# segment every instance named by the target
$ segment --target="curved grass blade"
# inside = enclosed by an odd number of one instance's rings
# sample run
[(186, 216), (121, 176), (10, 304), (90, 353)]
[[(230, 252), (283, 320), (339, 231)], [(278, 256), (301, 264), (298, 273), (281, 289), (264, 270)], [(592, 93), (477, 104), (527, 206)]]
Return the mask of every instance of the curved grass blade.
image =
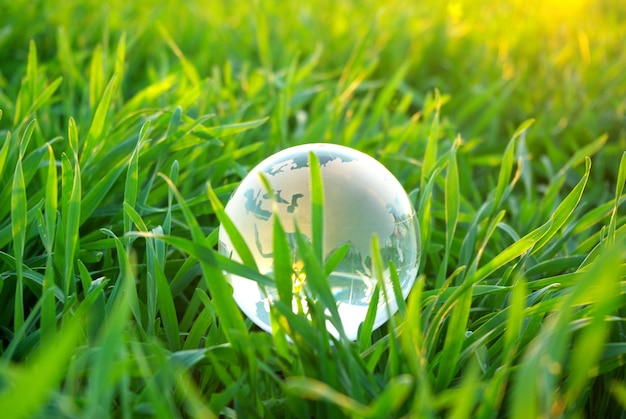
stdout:
[(208, 195), (211, 206), (221, 224), (221, 226), (229, 237), (237, 254), (245, 265), (249, 266), (255, 269), (257, 268), (256, 262), (245, 240), (234, 223), (225, 211), (223, 206), (212, 187), (210, 183), (207, 183), (207, 189)]
[(568, 195), (559, 205), (550, 218), (550, 226), (546, 233), (539, 239), (533, 249), (533, 253), (537, 252), (547, 244), (556, 234), (567, 221), (580, 201), (590, 174), (591, 166), (591, 159), (587, 157), (585, 161), (586, 163), (585, 173), (581, 179)]
[[(168, 177), (161, 175), (173, 192), (178, 201), (186, 221), (191, 231), (193, 241), (171, 236), (159, 237), (169, 243), (188, 253), (201, 261), (205, 279), (218, 315), (225, 328), (224, 329), (226, 335), (231, 341), (239, 341), (243, 339), (243, 345), (247, 345), (248, 332), (239, 310), (232, 296), (232, 288), (222, 273), (222, 270), (247, 278), (255, 280), (261, 285), (270, 285), (273, 281), (261, 274), (255, 269), (242, 265), (206, 246), (206, 239), (195, 218), (179, 191)], [(250, 349), (246, 346), (241, 349), (250, 356)], [(248, 358), (249, 362), (253, 362), (253, 358)]]

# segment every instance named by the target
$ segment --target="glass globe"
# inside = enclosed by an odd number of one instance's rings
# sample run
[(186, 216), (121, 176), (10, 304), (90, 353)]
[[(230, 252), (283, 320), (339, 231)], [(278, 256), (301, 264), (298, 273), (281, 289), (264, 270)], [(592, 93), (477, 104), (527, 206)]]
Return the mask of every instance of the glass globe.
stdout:
[[(225, 207), (226, 212), (244, 238), (262, 274), (273, 275), (273, 217), (278, 216), (289, 239), (294, 237), (296, 223), (304, 237), (311, 238), (311, 208), (309, 152), (313, 150), (319, 161), (324, 193), (324, 213), (323, 253), (326, 257), (345, 244), (349, 245), (348, 253), (328, 278), (345, 333), (349, 339), (356, 339), (359, 326), (364, 320), (377, 283), (372, 266), (371, 244), (373, 236), (377, 235), (385, 269), (384, 275), (387, 299), (380, 293), (374, 327), (381, 326), (398, 307), (392, 288), (389, 271), (391, 261), (397, 270), (403, 298), (407, 296), (414, 283), (420, 258), (419, 231), (416, 213), (404, 189), (395, 177), (380, 163), (368, 155), (347, 147), (330, 144), (306, 144), (285, 149), (262, 161), (243, 179)], [(229, 274), (235, 300), (243, 312), (265, 331), (271, 331), (270, 306), (279, 295), (274, 287), (261, 287), (255, 281)], [(288, 240), (292, 244), (294, 299), (306, 290), (306, 272), (301, 272), (302, 264), (297, 257), (294, 240)], [(219, 234), (219, 252), (241, 262), (227, 233), (221, 228)], [(261, 182), (261, 173), (266, 177), (273, 191), (272, 198)], [(327, 322), (328, 331), (337, 335), (335, 328)]]

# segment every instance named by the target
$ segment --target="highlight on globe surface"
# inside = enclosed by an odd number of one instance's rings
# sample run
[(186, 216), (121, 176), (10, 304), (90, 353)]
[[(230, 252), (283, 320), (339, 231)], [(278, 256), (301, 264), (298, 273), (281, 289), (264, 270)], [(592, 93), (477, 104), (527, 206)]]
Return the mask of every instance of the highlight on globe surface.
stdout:
[[(326, 259), (342, 249), (345, 253), (325, 279), (329, 283), (346, 336), (351, 339), (356, 339), (359, 327), (365, 318), (374, 293), (377, 302), (374, 329), (382, 324), (399, 308), (392, 285), (392, 269), (397, 276), (402, 298), (406, 298), (415, 280), (420, 256), (419, 229), (415, 210), (401, 184), (382, 164), (366, 154), (347, 147), (330, 144), (305, 144), (280, 151), (259, 163), (242, 181), (226, 205), (226, 212), (243, 237), (261, 273), (273, 277), (274, 263), (273, 240), (275, 216), (279, 221), (287, 237), (290, 248), (293, 288), (293, 310), (307, 313), (307, 297), (313, 297), (307, 283), (307, 272), (298, 248), (296, 235), (300, 234), (309, 242), (312, 238), (313, 219), (312, 214), (310, 153), (314, 153), (320, 170), (323, 194), (322, 257)], [(270, 304), (279, 297), (276, 287), (259, 285), (255, 281), (235, 275), (229, 275), (236, 302), (245, 314), (264, 330), (271, 331)], [(219, 251), (235, 260), (242, 261), (227, 232), (221, 227), (219, 237)], [(380, 273), (383, 284), (379, 284), (373, 263), (372, 243), (376, 235), (384, 271)], [(337, 337), (337, 329), (327, 321), (328, 330)], [(266, 178), (270, 191), (262, 182), (262, 176)]]

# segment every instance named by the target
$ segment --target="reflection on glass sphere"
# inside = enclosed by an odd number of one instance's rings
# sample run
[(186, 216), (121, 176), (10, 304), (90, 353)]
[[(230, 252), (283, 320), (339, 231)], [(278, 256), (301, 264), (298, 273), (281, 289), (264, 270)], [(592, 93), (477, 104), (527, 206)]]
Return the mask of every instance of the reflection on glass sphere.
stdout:
[[(403, 297), (407, 296), (415, 280), (419, 259), (419, 231), (416, 214), (403, 187), (383, 165), (368, 155), (347, 147), (329, 144), (307, 144), (286, 149), (262, 161), (245, 177), (226, 205), (225, 210), (243, 236), (254, 257), (260, 272), (272, 277), (273, 267), (273, 217), (278, 216), (292, 246), (294, 300), (303, 296), (306, 291), (306, 272), (302, 272), (302, 262), (298, 260), (294, 237), (296, 223), (304, 237), (311, 238), (311, 209), (309, 152), (313, 151), (319, 160), (324, 192), (324, 224), (323, 251), (326, 258), (342, 245), (349, 244), (348, 254), (329, 277), (329, 285), (334, 295), (345, 332), (349, 339), (356, 339), (359, 325), (364, 321), (377, 281), (372, 268), (371, 242), (374, 235), (378, 237), (385, 270), (384, 275), (389, 305), (380, 293), (374, 327), (382, 325), (397, 308), (389, 273), (390, 261), (397, 270)], [(262, 287), (252, 280), (230, 275), (235, 300), (244, 313), (264, 330), (271, 331), (269, 305), (279, 295), (274, 287)], [(219, 237), (220, 252), (236, 260), (240, 260), (226, 232), (220, 228)], [(273, 196), (261, 185), (260, 172), (266, 177), (272, 189)], [(337, 331), (328, 323), (328, 330), (335, 335)]]

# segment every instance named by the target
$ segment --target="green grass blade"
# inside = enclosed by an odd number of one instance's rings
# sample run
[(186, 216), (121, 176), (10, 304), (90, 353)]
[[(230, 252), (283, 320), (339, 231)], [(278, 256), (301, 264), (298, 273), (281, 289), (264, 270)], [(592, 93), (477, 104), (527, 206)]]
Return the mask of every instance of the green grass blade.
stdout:
[(155, 254), (154, 246), (148, 246), (148, 261), (152, 267), (151, 271), (156, 283), (156, 292), (161, 319), (168, 343), (169, 349), (173, 351), (180, 351), (180, 336), (179, 323), (176, 311), (174, 299), (164, 269), (156, 259)]
[(559, 191), (565, 182), (567, 173), (570, 168), (575, 166), (586, 160), (591, 156), (603, 148), (608, 138), (606, 135), (603, 135), (592, 142), (577, 150), (573, 155), (552, 179), (544, 195), (537, 213), (541, 215), (546, 216), (552, 212), (554, 207), (557, 203), (557, 197)]
[(107, 115), (110, 109), (112, 97), (117, 87), (117, 75), (114, 74), (107, 85), (95, 111), (90, 127), (85, 139), (80, 156), (82, 161), (91, 160), (95, 157), (97, 151), (101, 146), (100, 142), (105, 126)]
[(328, 255), (325, 261), (324, 267), (324, 271), (326, 275), (330, 275), (344, 259), (348, 253), (350, 249), (350, 243), (346, 243), (338, 247)]
[(55, 276), (53, 254), (53, 248), (55, 241), (58, 201), (58, 182), (55, 156), (52, 148), (48, 143), (48, 168), (46, 181), (44, 210), (45, 220), (46, 241), (44, 244), (47, 254), (42, 297), (43, 301), (42, 306), (41, 320), (42, 340), (51, 339), (56, 329), (56, 303), (54, 295), (55, 281)]
[(207, 184), (207, 190), (210, 203), (212, 208), (221, 224), (221, 226), (229, 237), (238, 256), (244, 264), (255, 269), (257, 268), (256, 262), (245, 240), (242, 235), (238, 230), (233, 222), (225, 211), (223, 206), (210, 184)]
[[(125, 182), (124, 195), (124, 207), (130, 207), (134, 209), (136, 204), (139, 186), (139, 153), (141, 148), (141, 144), (139, 141), (130, 158), (128, 164), (127, 174)], [(124, 231), (129, 232), (131, 228), (131, 219), (129, 218), (128, 211), (124, 211)], [(130, 247), (130, 238), (127, 238), (127, 247)]]
[(200, 82), (200, 77), (197, 70), (191, 62), (186, 58), (184, 54), (175, 42), (164, 25), (158, 24), (158, 29), (162, 38), (166, 41), (168, 45), (180, 61), (183, 71), (185, 75), (193, 85), (198, 85)]
[(274, 261), (273, 270), (275, 283), (280, 300), (288, 304), (291, 303), (293, 296), (294, 276), (299, 274), (294, 272), (292, 250), (289, 245), (287, 237), (281, 224), (278, 216), (274, 215), (273, 228), (273, 249)]
[(292, 394), (297, 397), (315, 400), (323, 400), (334, 404), (340, 407), (346, 414), (357, 417), (368, 417), (370, 413), (369, 409), (356, 401), (337, 391), (323, 382), (309, 378), (301, 377), (291, 377), (286, 380), (285, 389), (288, 394)]
[(51, 101), (52, 97), (56, 92), (63, 81), (63, 77), (58, 77), (37, 96), (34, 100), (30, 108), (27, 112), (28, 115), (33, 114), (37, 110), (47, 104)]
[(323, 308), (328, 310), (333, 324), (337, 329), (341, 337), (345, 335), (335, 300), (331, 290), (321, 262), (312, 244), (307, 241), (305, 237), (299, 230), (298, 226), (296, 226), (296, 240), (298, 253), (304, 263), (304, 269), (306, 276), (306, 282), (314, 299), (318, 299), (322, 304)]
[(323, 242), (324, 240), (324, 194), (320, 164), (318, 159), (314, 152), (309, 152), (310, 177), (311, 181), (311, 211), (312, 235), (311, 239), (314, 252), (319, 260), (323, 260), (324, 256)]
[(405, 374), (401, 375), (397, 375), (391, 379), (384, 390), (375, 400), (370, 406), (371, 412), (369, 417), (376, 418), (393, 416), (407, 401), (415, 382), (414, 378), (410, 375)]
[(126, 58), (126, 33), (123, 33), (119, 39), (115, 54), (114, 74), (117, 74), (120, 79), (124, 80)]
[[(435, 182), (439, 174), (441, 169), (436, 168), (423, 188), (420, 188), (420, 195), (418, 207), (420, 234), (421, 238), (420, 241), (422, 245), (421, 254), (426, 255), (428, 252), (430, 245), (433, 226), (432, 208), (433, 198), (433, 190)], [(420, 268), (421, 271), (425, 268), (423, 263)]]
[(587, 157), (585, 173), (581, 179), (564, 200), (561, 202), (552, 215), (550, 219), (550, 227), (546, 233), (538, 242), (532, 252), (537, 252), (548, 243), (567, 221), (580, 201), (590, 174), (591, 166), (591, 160)]
[(393, 306), (397, 304), (390, 281), (385, 274), (386, 268), (383, 262), (380, 248), (378, 236), (374, 235), (371, 241), (372, 267), (372, 272), (375, 277), (385, 303), (383, 308), (386, 310), (388, 318), (388, 329), (390, 330), (389, 341), (389, 361), (388, 368), (390, 376), (398, 376), (400, 367), (398, 361), (399, 356), (397, 338), (395, 333), (396, 323), (393, 314)]
[(505, 190), (510, 181), (517, 145), (518, 138), (523, 135), (534, 122), (534, 119), (530, 119), (525, 121), (519, 126), (509, 142), (503, 154), (502, 161), (500, 168), (494, 200), (493, 211), (497, 211), (504, 196)]
[(626, 183), (626, 152), (624, 152), (621, 157), (616, 183), (614, 206), (611, 215), (608, 228), (607, 237), (609, 241), (610, 245), (614, 244), (616, 239), (616, 235), (619, 205), (621, 201), (625, 183)]
[(26, 191), (22, 169), (22, 162), (20, 157), (17, 163), (14, 174), (13, 179), (11, 198), (11, 226), (13, 242), (13, 248), (17, 273), (14, 306), (14, 331), (20, 330), (24, 322), (24, 290), (23, 265), (27, 223), (27, 202)]
[[(176, 312), (173, 295), (165, 273), (156, 253), (156, 245), (157, 241), (149, 237), (146, 240), (146, 260), (148, 267), (148, 273), (150, 282), (154, 281), (154, 290), (148, 290), (149, 295), (156, 295), (160, 314), (160, 318), (163, 326), (170, 350), (175, 351), (180, 350), (179, 323)], [(147, 234), (149, 230), (141, 217), (131, 205), (124, 203), (124, 211), (129, 220), (136, 225), (140, 232)], [(151, 310), (151, 304), (147, 304), (149, 312), (156, 310)], [(154, 229), (153, 233), (157, 234), (161, 229)], [(153, 328), (149, 326), (147, 328), (150, 332)], [(131, 235), (127, 235), (129, 240), (133, 237)]]
[(366, 351), (371, 346), (372, 342), (371, 338), (379, 305), (379, 300), (381, 292), (380, 285), (377, 284), (374, 289), (368, 307), (365, 318), (359, 329), (357, 340), (359, 350), (361, 353)]
[(219, 125), (211, 127), (198, 126), (194, 131), (194, 134), (200, 135), (204, 138), (220, 138), (234, 135), (257, 128), (266, 123), (269, 119), (269, 117), (265, 117), (260, 119), (230, 124)]
[(75, 254), (78, 247), (81, 194), (81, 179), (80, 168), (77, 160), (75, 158), (73, 167), (66, 155), (62, 156), (62, 189), (63, 203), (62, 207), (63, 217), (63, 227), (64, 241), (63, 252), (64, 262), (63, 267), (64, 295), (68, 296), (74, 289), (74, 266), (73, 268)]
[(437, 374), (436, 383), (436, 389), (441, 390), (445, 389), (451, 382), (457, 370), (458, 361), (460, 352), (466, 337), (467, 325), (469, 317), (472, 299), (472, 287), (466, 287), (466, 289), (451, 302), (453, 306), (450, 318), (448, 324), (443, 348), (440, 354), (441, 358)]
[(192, 233), (193, 242), (185, 239), (169, 236), (160, 238), (199, 259), (202, 263), (205, 279), (212, 296), (216, 311), (221, 321), (225, 326), (225, 332), (228, 337), (235, 339), (231, 334), (235, 334), (242, 338), (247, 339), (247, 329), (232, 296), (232, 288), (222, 273), (222, 270), (251, 279), (256, 280), (262, 285), (271, 285), (274, 281), (260, 274), (257, 270), (246, 267), (222, 255), (210, 248), (204, 246), (205, 238), (196, 220), (181, 194), (175, 186), (168, 178), (163, 177), (177, 199)]
[(127, 168), (123, 165), (119, 165), (118, 167), (113, 168), (103, 175), (93, 187), (86, 191), (81, 202), (81, 212), (80, 225), (84, 224), (87, 219), (89, 219), (109, 194), (117, 181)]
[(58, 202), (58, 183), (56, 161), (53, 149), (49, 144), (48, 146), (48, 167), (45, 191), (45, 217), (46, 231), (48, 243), (45, 243), (49, 255), (52, 251), (56, 229)]
[(440, 268), (437, 280), (436, 286), (440, 287), (444, 284), (452, 243), (455, 235), (460, 209), (460, 194), (459, 177), (457, 161), (457, 149), (461, 139), (458, 137), (449, 153), (449, 157), (445, 182), (444, 201), (446, 232), (445, 252), (443, 261)]
[(548, 221), (547, 223), (539, 227), (526, 235), (519, 240), (508, 247), (476, 271), (469, 279), (472, 283), (482, 280), (499, 268), (527, 252), (532, 249), (537, 243), (549, 230), (552, 224)]
[(28, 117), (28, 113), (24, 111), (32, 106), (34, 99), (37, 95), (38, 79), (38, 63), (36, 43), (31, 39), (29, 43), (29, 47), (26, 66), (26, 76), (21, 85), (16, 102), (16, 107), (13, 125), (17, 126)]
[[(511, 410), (513, 418), (519, 418), (531, 416), (547, 415), (551, 406), (558, 402), (563, 403), (578, 395), (594, 373), (594, 366), (600, 354), (598, 346), (603, 344), (603, 340), (597, 341), (605, 332), (605, 313), (614, 310), (617, 302), (623, 303), (623, 298), (614, 291), (623, 273), (623, 269), (615, 269), (623, 257), (624, 246), (622, 242), (620, 246), (612, 249), (597, 260), (585, 274), (580, 277), (566, 296), (559, 301), (558, 311), (550, 318), (535, 337), (526, 351), (522, 360), (522, 367), (516, 373), (515, 385), (511, 392), (512, 402)], [(593, 304), (594, 315), (590, 328), (583, 332), (581, 346), (573, 349), (571, 361), (581, 362), (580, 367), (577, 363), (572, 369), (566, 370), (565, 358), (569, 353), (572, 330), (569, 326), (575, 318), (575, 311), (579, 305)], [(570, 399), (562, 399), (559, 382), (564, 372), (571, 372), (568, 387)], [(601, 282), (600, 287), (596, 287), (599, 278)]]
[(26, 364), (19, 366), (9, 366), (10, 376), (12, 376), (11, 385), (4, 388), (0, 393), (0, 404), (15, 418), (23, 418), (32, 417), (42, 411), (62, 381), (79, 342), (80, 334), (80, 318), (73, 318), (63, 329), (56, 340), (47, 342), (32, 357)]
[(159, 236), (151, 234), (139, 234), (139, 236), (150, 237), (156, 238), (176, 247), (186, 253), (207, 265), (217, 269), (221, 269), (232, 274), (250, 279), (263, 286), (274, 286), (274, 280), (265, 275), (261, 274), (257, 270), (241, 264), (219, 253), (210, 247), (203, 244), (199, 244), (193, 241), (179, 237), (169, 236)]
[(110, 411), (115, 393), (115, 388), (109, 384), (118, 371), (116, 367), (119, 357), (123, 355), (123, 350), (125, 331), (131, 319), (130, 313), (134, 313), (136, 319), (139, 319), (135, 281), (131, 264), (121, 241), (114, 237), (117, 252), (121, 262), (120, 273), (115, 284), (107, 305), (105, 322), (98, 336), (100, 350), (95, 354), (93, 367), (89, 371), (90, 379), (86, 391), (85, 397), (87, 409), (85, 413), (89, 415)]
[(105, 78), (103, 68), (103, 58), (102, 47), (98, 44), (94, 49), (91, 59), (89, 78), (89, 105), (91, 110), (95, 111), (98, 101), (101, 97), (104, 87), (105, 82), (104, 79)]
[[(182, 349), (185, 350), (200, 348), (202, 340), (206, 339), (208, 334), (208, 330), (213, 324), (213, 317), (209, 308), (205, 307), (198, 315), (193, 324), (193, 325), (186, 338)], [(197, 292), (205, 292), (197, 289)]]
[(1, 148), (0, 149), (0, 178), (3, 177), (4, 168), (5, 168), (9, 151), (9, 147), (11, 143), (11, 135), (10, 131), (7, 131), (4, 141)]

